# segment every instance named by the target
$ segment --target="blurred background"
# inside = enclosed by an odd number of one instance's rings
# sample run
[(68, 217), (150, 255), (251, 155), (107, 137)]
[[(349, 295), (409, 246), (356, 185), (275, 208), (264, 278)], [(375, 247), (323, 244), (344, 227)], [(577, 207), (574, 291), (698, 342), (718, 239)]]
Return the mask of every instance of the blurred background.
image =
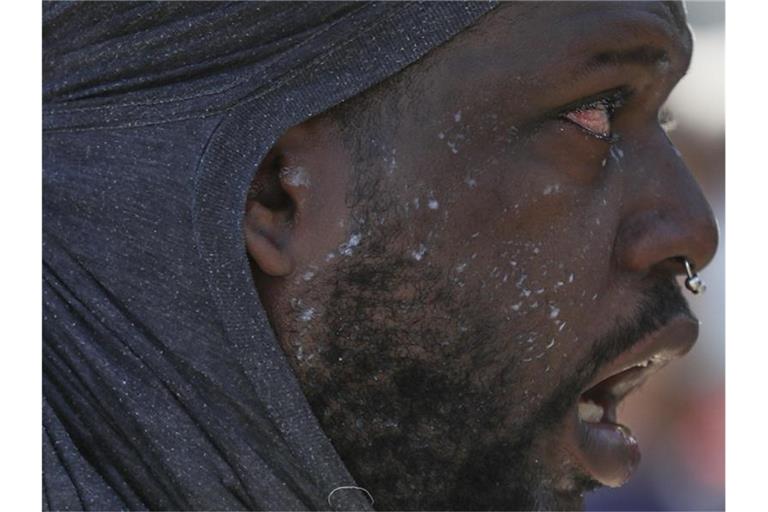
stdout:
[(619, 489), (602, 489), (587, 495), (586, 510), (725, 510), (725, 409), (724, 362), (725, 275), (724, 259), (725, 237), (724, 173), (725, 155), (724, 64), (724, 30), (725, 7), (723, 2), (690, 1), (685, 3), (695, 42), (692, 62), (689, 72), (672, 94), (667, 105), (677, 123), (670, 136), (707, 196), (720, 226), (720, 247), (712, 263), (700, 273), (709, 287), (706, 293), (696, 297), (686, 294), (695, 313), (701, 321), (700, 337), (692, 351), (683, 359), (672, 363), (642, 388), (628, 398), (619, 413), (620, 420), (629, 426), (640, 442), (643, 456), (640, 468), (626, 485)]

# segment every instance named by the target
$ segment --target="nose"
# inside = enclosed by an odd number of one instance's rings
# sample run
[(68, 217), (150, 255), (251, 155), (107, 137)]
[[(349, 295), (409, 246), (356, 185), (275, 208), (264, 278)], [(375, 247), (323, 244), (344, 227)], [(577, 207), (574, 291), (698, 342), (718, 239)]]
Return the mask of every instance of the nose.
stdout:
[(615, 254), (619, 266), (625, 270), (637, 273), (646, 273), (658, 271), (670, 274), (685, 274), (685, 268), (681, 260), (686, 257), (696, 270), (706, 266), (714, 256), (719, 238), (717, 224), (709, 204), (700, 187), (665, 133), (659, 129), (646, 139), (646, 144), (636, 145), (632, 153), (626, 152), (624, 200), (615, 246)]

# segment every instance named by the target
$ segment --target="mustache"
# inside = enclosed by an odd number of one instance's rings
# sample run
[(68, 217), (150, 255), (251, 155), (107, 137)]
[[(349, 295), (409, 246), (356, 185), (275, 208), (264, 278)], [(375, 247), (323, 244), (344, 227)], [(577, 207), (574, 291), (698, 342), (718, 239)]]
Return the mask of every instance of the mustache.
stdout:
[(579, 367), (589, 369), (583, 379), (583, 385), (587, 384), (601, 367), (632, 347), (647, 335), (652, 333), (662, 327), (673, 318), (681, 314), (692, 315), (688, 304), (682, 294), (679, 286), (672, 280), (657, 281), (644, 295), (636, 315), (628, 321), (620, 322), (606, 335), (600, 338), (594, 345), (590, 353)]
[(585, 386), (592, 380), (599, 369), (636, 344), (644, 337), (659, 329), (675, 317), (681, 314), (691, 315), (689, 306), (676, 282), (670, 279), (657, 282), (644, 293), (635, 315), (631, 319), (619, 321), (607, 334), (602, 336), (594, 343), (590, 353), (575, 365), (576, 371), (570, 378), (566, 379), (560, 384), (550, 400), (544, 405), (531, 421), (531, 425), (541, 425), (553, 426), (559, 422), (576, 400)]

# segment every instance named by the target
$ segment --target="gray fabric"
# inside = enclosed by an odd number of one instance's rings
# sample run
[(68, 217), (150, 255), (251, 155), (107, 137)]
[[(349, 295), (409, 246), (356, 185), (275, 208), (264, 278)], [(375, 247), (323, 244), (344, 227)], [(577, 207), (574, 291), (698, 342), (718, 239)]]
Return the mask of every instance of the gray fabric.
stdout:
[[(487, 3), (45, 3), (43, 13), (43, 167), (43, 274), (44, 508), (54, 510), (95, 509), (327, 509), (331, 490), (355, 483), (317, 423), (275, 339), (253, 285), (241, 233), (244, 196), (259, 162), (284, 130), (355, 95), (405, 67), (466, 27), (494, 5)], [(366, 496), (356, 490), (333, 495), (334, 509), (370, 509)]]

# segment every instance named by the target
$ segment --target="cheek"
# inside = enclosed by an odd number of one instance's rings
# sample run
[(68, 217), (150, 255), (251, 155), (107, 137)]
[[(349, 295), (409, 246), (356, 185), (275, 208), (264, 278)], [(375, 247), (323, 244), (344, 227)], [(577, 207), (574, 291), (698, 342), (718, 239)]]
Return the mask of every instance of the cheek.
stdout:
[(557, 376), (570, 375), (575, 369), (573, 364), (584, 357), (596, 336), (610, 327), (603, 320), (611, 316), (611, 304), (604, 301), (604, 294), (611, 279), (611, 250), (616, 214), (601, 190), (586, 190), (551, 179), (554, 173), (541, 172), (523, 188), (521, 180), (508, 178), (478, 183), (472, 193), (474, 201), (465, 196), (454, 201), (467, 205), (458, 211), (453, 207), (440, 235), (440, 250), (433, 256), (450, 255), (438, 262), (446, 271), (456, 293), (474, 297), (484, 310), (489, 312), (495, 324), (483, 350), (496, 355), (486, 368), (476, 373), (478, 384), (499, 378), (511, 387), (520, 385), (522, 390), (538, 389), (544, 397), (562, 380)]
[(522, 144), (520, 150), (528, 155), (541, 166), (555, 170), (563, 179), (574, 185), (588, 185), (596, 183), (605, 172), (605, 168), (608, 164), (609, 151), (610, 147), (607, 143), (585, 133), (577, 127), (564, 121), (549, 121), (533, 137)]

